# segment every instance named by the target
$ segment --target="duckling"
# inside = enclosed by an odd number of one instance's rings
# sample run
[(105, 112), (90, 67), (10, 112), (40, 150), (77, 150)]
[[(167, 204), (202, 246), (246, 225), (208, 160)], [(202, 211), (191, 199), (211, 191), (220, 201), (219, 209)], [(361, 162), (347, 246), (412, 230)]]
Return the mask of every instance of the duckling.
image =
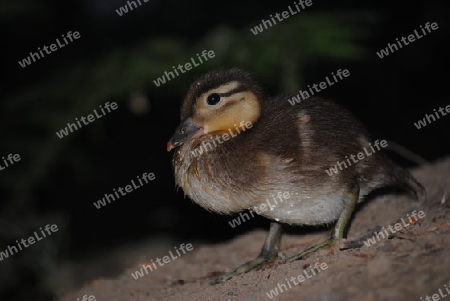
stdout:
[(422, 185), (413, 178), (408, 171), (394, 164), (380, 150), (332, 175), (326, 172), (338, 162), (369, 148), (372, 140), (363, 125), (347, 111), (333, 101), (316, 96), (308, 98), (293, 107), (287, 100), (290, 96), (267, 97), (261, 88), (247, 71), (238, 68), (214, 70), (202, 76), (191, 85), (181, 107), (181, 123), (167, 144), (167, 151), (174, 149), (173, 162), (176, 186), (181, 188), (190, 199), (207, 210), (221, 214), (231, 214), (262, 205), (281, 193), (288, 195), (266, 210), (260, 210), (259, 214), (271, 220), (269, 232), (258, 257), (216, 279), (215, 284), (255, 269), (271, 266), (278, 257), (281, 237), (281, 224), (300, 225), (334, 225), (330, 238), (286, 260), (286, 262), (303, 259), (321, 249), (332, 247), (343, 238), (356, 204), (364, 200), (374, 190), (388, 186), (399, 187), (416, 199), (425, 192)]

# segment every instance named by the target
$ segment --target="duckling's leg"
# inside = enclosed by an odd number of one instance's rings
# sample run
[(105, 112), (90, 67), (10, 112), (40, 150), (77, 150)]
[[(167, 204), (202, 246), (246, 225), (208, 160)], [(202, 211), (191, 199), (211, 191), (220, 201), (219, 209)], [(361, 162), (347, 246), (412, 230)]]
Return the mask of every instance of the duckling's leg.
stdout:
[(266, 238), (261, 251), (257, 258), (254, 259), (223, 275), (212, 282), (212, 284), (216, 284), (227, 280), (235, 276), (243, 274), (248, 272), (253, 269), (258, 270), (262, 268), (266, 268), (272, 266), (274, 262), (278, 257), (279, 250), (281, 238), (281, 225), (275, 222), (271, 222), (268, 236)]
[(304, 259), (319, 250), (333, 247), (336, 243), (344, 237), (344, 232), (351, 218), (357, 202), (359, 197), (359, 187), (356, 187), (349, 191), (348, 196), (348, 202), (343, 210), (340, 215), (336, 223), (330, 238), (316, 245), (310, 247), (305, 250), (301, 253), (287, 259), (286, 262), (292, 262), (297, 260)]

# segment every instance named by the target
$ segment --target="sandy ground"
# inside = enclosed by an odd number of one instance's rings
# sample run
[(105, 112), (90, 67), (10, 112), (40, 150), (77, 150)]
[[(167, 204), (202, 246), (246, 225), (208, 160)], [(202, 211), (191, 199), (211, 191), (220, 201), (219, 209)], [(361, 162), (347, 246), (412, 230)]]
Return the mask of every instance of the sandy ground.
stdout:
[[(358, 208), (347, 234), (348, 240), (356, 240), (373, 231), (376, 226), (392, 227), (403, 218), (408, 223), (408, 215), (415, 211), (424, 211), (425, 217), (414, 220), (410, 226), (404, 227), (392, 237), (378, 240), (374, 245), (341, 251), (336, 248), (321, 251), (307, 259), (287, 264), (278, 263), (274, 267), (241, 275), (221, 284), (211, 285), (210, 281), (220, 274), (256, 257), (267, 233), (261, 230), (250, 232), (221, 245), (203, 245), (193, 243), (193, 250), (136, 280), (130, 275), (157, 257), (146, 248), (134, 251), (133, 258), (143, 258), (140, 262), (130, 265), (123, 274), (114, 279), (93, 279), (80, 289), (64, 295), (58, 300), (65, 301), (81, 300), (84, 295), (95, 296), (96, 300), (244, 300), (271, 300), (266, 293), (278, 287), (277, 300), (316, 300), (327, 301), (350, 300), (366, 301), (377, 300), (426, 300), (427, 295), (439, 294), (433, 300), (450, 300), (450, 277), (450, 157), (412, 171), (416, 177), (427, 189), (427, 199), (414, 201), (405, 196), (390, 194), (375, 198)], [(282, 236), (282, 251), (288, 256), (292, 256), (308, 246), (325, 238), (330, 230), (298, 235), (290, 228), (288, 233)], [(326, 264), (327, 268), (312, 276), (311, 268), (315, 263)], [(304, 274), (304, 269), (311, 277), (300, 283), (294, 278), (297, 286), (291, 278)], [(157, 252), (160, 256), (167, 255), (172, 247)]]

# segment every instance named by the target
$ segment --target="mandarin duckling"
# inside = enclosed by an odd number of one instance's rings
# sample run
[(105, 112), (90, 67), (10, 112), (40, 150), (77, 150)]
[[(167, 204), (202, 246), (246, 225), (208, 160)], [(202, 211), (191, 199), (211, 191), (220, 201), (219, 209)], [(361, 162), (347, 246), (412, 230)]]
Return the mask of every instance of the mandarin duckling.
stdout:
[[(423, 187), (404, 169), (396, 165), (382, 153), (377, 142), (372, 146), (370, 137), (363, 126), (350, 113), (331, 101), (318, 97), (309, 97), (293, 107), (287, 100), (290, 96), (266, 97), (259, 86), (246, 71), (235, 68), (215, 70), (202, 76), (192, 84), (181, 106), (181, 123), (167, 144), (168, 151), (176, 148), (173, 158), (176, 185), (181, 188), (188, 197), (207, 210), (222, 214), (231, 214), (269, 204), (268, 208), (257, 213), (271, 220), (269, 233), (258, 257), (218, 278), (215, 284), (254, 269), (270, 266), (278, 256), (281, 236), (281, 223), (296, 225), (323, 225), (335, 223), (330, 238), (288, 259), (288, 262), (305, 258), (318, 250), (331, 247), (344, 237), (344, 232), (350, 220), (356, 204), (364, 200), (368, 194), (376, 189), (388, 186), (399, 187), (416, 199), (423, 193)], [(335, 174), (328, 172), (339, 161), (348, 163)], [(355, 163), (354, 156), (364, 151), (368, 155)]]

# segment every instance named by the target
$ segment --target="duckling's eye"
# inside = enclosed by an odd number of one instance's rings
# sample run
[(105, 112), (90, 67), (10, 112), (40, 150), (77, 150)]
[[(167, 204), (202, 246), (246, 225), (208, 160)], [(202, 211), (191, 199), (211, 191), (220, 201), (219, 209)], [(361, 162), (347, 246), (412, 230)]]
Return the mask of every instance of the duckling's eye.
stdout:
[(210, 105), (216, 105), (220, 100), (220, 95), (216, 93), (212, 93), (214, 94), (209, 95), (207, 99), (207, 104)]

